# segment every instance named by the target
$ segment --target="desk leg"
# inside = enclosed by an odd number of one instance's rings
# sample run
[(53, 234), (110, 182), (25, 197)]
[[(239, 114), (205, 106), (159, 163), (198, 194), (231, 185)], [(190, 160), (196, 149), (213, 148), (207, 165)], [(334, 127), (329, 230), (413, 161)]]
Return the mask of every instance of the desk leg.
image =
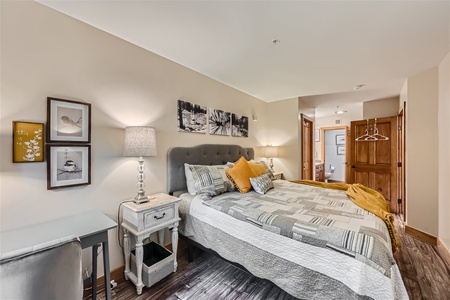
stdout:
[(144, 285), (142, 279), (143, 258), (143, 236), (142, 235), (136, 237), (136, 247), (135, 251), (136, 257), (136, 274), (137, 279), (136, 288), (137, 293), (139, 296), (142, 292), (142, 290)]
[(111, 296), (110, 275), (109, 256), (109, 251), (108, 240), (107, 240), (103, 242), (103, 256), (104, 272), (105, 288), (106, 294), (106, 298), (107, 300), (111, 300)]
[(96, 299), (97, 291), (97, 256), (99, 244), (96, 244), (92, 246), (92, 290), (92, 299), (94, 300)]
[(177, 256), (178, 238), (178, 223), (177, 221), (174, 225), (172, 232), (172, 248), (174, 255), (174, 272), (178, 271), (177, 270)]
[(160, 245), (164, 246), (164, 237), (165, 229), (162, 229), (158, 231), (158, 240)]
[(124, 276), (127, 281), (128, 279), (128, 275), (130, 272), (130, 245), (129, 234), (127, 230), (124, 230), (124, 247), (125, 265)]

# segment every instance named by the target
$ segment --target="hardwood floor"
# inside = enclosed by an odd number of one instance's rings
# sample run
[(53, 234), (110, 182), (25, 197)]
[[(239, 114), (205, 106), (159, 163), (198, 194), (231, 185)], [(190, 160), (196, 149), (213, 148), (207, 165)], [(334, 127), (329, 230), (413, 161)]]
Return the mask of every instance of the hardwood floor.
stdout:
[[(249, 299), (296, 299), (270, 282), (257, 278), (217, 257), (196, 249), (194, 263), (187, 263), (187, 251), (180, 251), (178, 271), (172, 274), (150, 288), (144, 287), (142, 294), (138, 296), (132, 283), (123, 279), (118, 282), (118, 286), (112, 291), (112, 298), (119, 300), (167, 299), (174, 300)], [(406, 234), (398, 216), (396, 216), (396, 229), (400, 244), (400, 248), (395, 255), (404, 282), (411, 300), (440, 299), (445, 300), (450, 299), (450, 268), (439, 255), (435, 246), (429, 245)], [(96, 299), (104, 299), (104, 292), (100, 292)]]

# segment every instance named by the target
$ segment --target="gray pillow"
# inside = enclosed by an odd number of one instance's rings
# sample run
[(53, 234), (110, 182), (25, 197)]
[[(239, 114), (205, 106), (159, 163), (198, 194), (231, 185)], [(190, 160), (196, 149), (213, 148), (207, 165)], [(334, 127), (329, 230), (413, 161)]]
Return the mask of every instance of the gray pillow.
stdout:
[(206, 195), (210, 197), (218, 195), (222, 193), (235, 190), (235, 188), (231, 181), (226, 177), (226, 171), (230, 168), (226, 165), (216, 165), (212, 166), (202, 165), (192, 165), (185, 163), (185, 170), (186, 180), (188, 191), (191, 195), (195, 195), (202, 194)]
[(253, 188), (256, 192), (260, 194), (264, 194), (269, 190), (275, 187), (272, 182), (272, 181), (267, 174), (263, 174), (257, 177), (251, 178), (250, 177), (250, 181)]

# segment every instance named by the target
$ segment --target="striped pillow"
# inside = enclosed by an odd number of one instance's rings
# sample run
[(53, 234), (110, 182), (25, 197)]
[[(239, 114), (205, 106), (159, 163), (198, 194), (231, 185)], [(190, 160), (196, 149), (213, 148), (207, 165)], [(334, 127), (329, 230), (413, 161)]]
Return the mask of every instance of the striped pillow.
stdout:
[(227, 177), (225, 172), (230, 168), (225, 165), (216, 165), (212, 166), (202, 165), (192, 165), (185, 163), (185, 169), (186, 181), (188, 192), (192, 195), (204, 194), (210, 197), (218, 195), (222, 193), (235, 190), (235, 187)]
[(251, 178), (250, 179), (251, 184), (253, 188), (256, 192), (260, 194), (264, 194), (269, 190), (275, 187), (272, 182), (272, 181), (266, 173), (257, 177)]

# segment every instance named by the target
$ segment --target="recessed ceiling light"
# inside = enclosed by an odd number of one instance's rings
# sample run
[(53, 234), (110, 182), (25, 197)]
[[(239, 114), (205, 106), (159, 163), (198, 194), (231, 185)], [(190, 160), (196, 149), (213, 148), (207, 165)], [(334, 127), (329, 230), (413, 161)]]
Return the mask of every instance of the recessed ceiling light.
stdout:
[(337, 111), (336, 109), (335, 114), (343, 114), (347, 112), (347, 110), (339, 109), (339, 106), (337, 106)]
[(362, 84), (360, 84), (355, 86), (354, 85), (354, 90), (358, 90), (364, 87), (366, 85)]
[(278, 39), (273, 39), (272, 42), (273, 45), (277, 45), (281, 43), (282, 42)]
[(334, 114), (343, 114), (347, 112), (346, 110), (339, 110), (334, 112), (336, 113)]

